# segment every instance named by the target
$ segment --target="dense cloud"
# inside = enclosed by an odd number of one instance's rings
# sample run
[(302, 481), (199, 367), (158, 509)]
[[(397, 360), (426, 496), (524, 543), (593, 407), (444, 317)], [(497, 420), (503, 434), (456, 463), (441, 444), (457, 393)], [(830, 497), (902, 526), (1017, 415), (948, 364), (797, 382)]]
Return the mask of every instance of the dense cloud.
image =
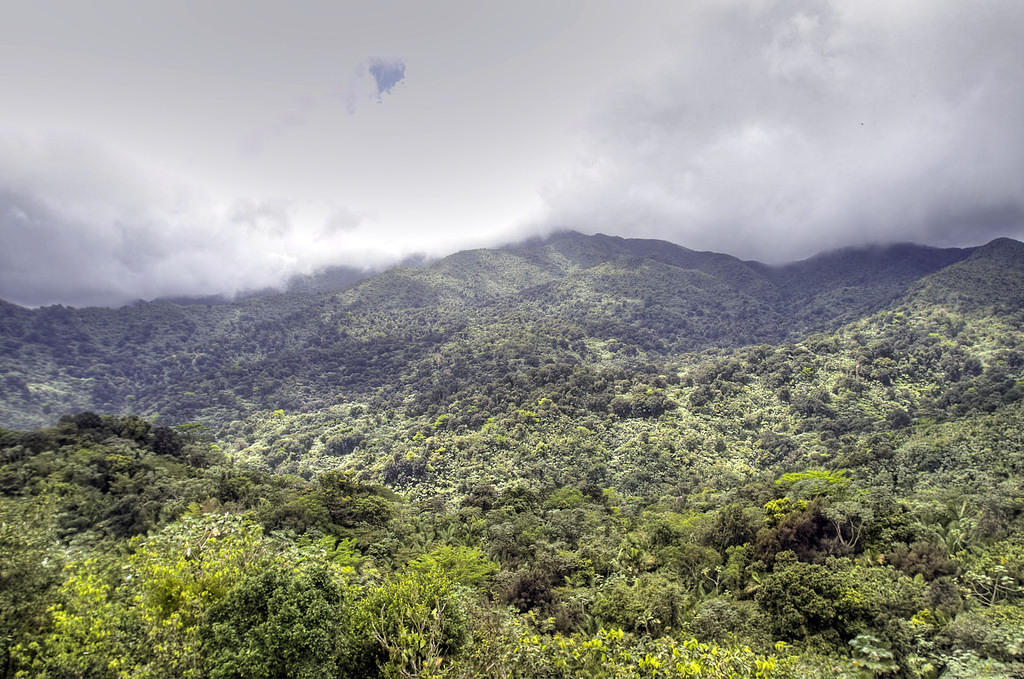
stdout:
[(350, 262), (358, 266), (380, 265), (392, 255), (370, 251), (359, 237), (365, 225), (361, 217), (343, 209), (308, 216), (286, 202), (236, 200), (219, 205), (196, 189), (151, 176), (138, 167), (95, 146), (66, 139), (0, 139), (0, 227), (0, 297), (23, 305), (68, 304), (77, 306), (118, 304), (161, 296), (227, 294), (279, 285), (293, 274), (307, 273), (336, 262), (340, 253), (349, 253)]
[(435, 255), (563, 229), (663, 238), (691, 247), (779, 262), (829, 248), (872, 241), (913, 241), (938, 245), (974, 245), (1001, 235), (1024, 237), (1024, 35), (1024, 5), (1014, 0), (967, 3), (957, 0), (831, 2), (824, 0), (658, 0), (638, 6), (606, 0), (580, 5), (527, 0), (517, 3), (335, 3), (312, 0), (299, 8), (255, 0), (242, 15), (214, 2), (198, 10), (171, 3), (124, 6), (105, 0), (90, 8), (62, 0), (43, 0), (14, 7), (0, 26), (0, 78), (6, 85), (0, 123), (0, 297), (25, 304), (110, 304), (160, 296), (224, 294), (271, 285), (330, 264), (375, 266), (420, 252)]
[(661, 237), (688, 245), (778, 261), (823, 249), (872, 241), (914, 241), (935, 244), (976, 244), (997, 236), (1024, 233), (1024, 92), (1024, 6), (1015, 2), (965, 3), (954, 1), (828, 3), (812, 0), (786, 2), (711, 3), (695, 13), (674, 61), (621, 93), (617, 103), (593, 121), (588, 149), (577, 169), (546, 188), (553, 223), (579, 228)]

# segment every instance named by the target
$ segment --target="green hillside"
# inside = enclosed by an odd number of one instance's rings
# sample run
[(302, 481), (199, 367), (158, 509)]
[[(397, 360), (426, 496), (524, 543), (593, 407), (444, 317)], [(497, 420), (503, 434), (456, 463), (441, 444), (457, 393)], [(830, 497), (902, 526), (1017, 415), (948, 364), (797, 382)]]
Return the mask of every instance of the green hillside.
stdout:
[[(340, 292), (265, 295), (229, 304), (142, 303), (118, 309), (73, 309), (57, 306), (28, 311), (5, 303), (0, 308), (0, 375), (4, 381), (0, 424), (20, 427), (41, 426), (62, 414), (84, 409), (143, 414), (170, 423), (201, 421), (215, 428), (260, 409), (306, 410), (356, 399), (363, 400), (408, 378), (412, 366), (473, 336), (509, 340), (507, 324), (529, 333), (535, 354), (583, 364), (608, 363), (609, 354), (661, 362), (687, 352), (793, 339), (840, 324), (882, 308), (918, 279), (969, 253), (911, 246), (844, 252), (773, 269), (715, 253), (699, 253), (664, 242), (569, 234), (499, 250), (462, 252), (425, 267), (393, 269)], [(584, 338), (589, 351), (565, 350), (567, 338)]]
[(844, 250), (777, 267), (660, 242), (568, 233), (498, 249), (463, 252), (428, 265), (396, 268), (334, 292), (296, 290), (218, 304), (153, 302), (116, 309), (0, 308), (0, 556), (2, 676), (278, 677), (1024, 677), (1024, 244), (1005, 239), (962, 251), (903, 245)]

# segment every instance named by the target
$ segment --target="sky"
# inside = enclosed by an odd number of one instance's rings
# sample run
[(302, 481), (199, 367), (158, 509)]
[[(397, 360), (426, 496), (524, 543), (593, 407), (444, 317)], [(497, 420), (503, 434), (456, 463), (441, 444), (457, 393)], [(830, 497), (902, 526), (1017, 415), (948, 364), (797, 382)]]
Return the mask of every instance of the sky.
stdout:
[(1017, 0), (746, 0), (618, 2), (342, 1), (36, 1), (7, 4), (0, 22), (0, 298), (22, 304), (112, 305), (164, 296), (227, 294), (265, 287), (331, 265), (377, 268), (419, 252), (432, 256), (565, 230), (665, 239), (686, 246), (770, 262), (792, 261), (826, 249), (875, 242), (909, 241), (940, 246), (977, 245), (1000, 236), (1024, 238), (1024, 4)]

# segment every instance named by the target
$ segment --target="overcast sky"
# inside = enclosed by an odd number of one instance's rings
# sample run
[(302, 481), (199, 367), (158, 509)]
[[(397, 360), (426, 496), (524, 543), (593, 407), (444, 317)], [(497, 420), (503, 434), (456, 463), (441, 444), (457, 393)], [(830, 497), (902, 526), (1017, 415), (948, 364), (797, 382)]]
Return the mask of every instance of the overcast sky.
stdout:
[(376, 266), (416, 252), (439, 254), (562, 229), (651, 237), (778, 263), (824, 249), (878, 240), (964, 246), (1024, 233), (1024, 7), (1020, 0), (953, 0), (568, 2), (541, 1), (239, 2), (9, 2), (0, 14), (0, 297), (24, 304), (109, 304), (168, 295), (226, 293), (269, 285), (328, 264)]

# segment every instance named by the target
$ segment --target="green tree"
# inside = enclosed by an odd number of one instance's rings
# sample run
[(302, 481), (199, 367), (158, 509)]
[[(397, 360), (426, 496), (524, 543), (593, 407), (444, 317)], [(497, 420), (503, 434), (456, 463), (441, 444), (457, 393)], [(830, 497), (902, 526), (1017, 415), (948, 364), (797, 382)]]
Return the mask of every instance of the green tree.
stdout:
[(301, 679), (344, 676), (342, 660), (350, 655), (350, 632), (347, 627), (353, 597), (344, 584), (339, 582), (330, 570), (322, 566), (301, 570), (275, 563), (263, 572), (246, 575), (219, 601), (210, 607), (200, 626), (203, 654), (211, 679), (274, 679), (286, 677)]
[(480, 592), (490, 583), (498, 569), (498, 565), (486, 558), (479, 549), (473, 547), (441, 545), (409, 562), (407, 570), (425, 575), (434, 572), (443, 573), (457, 583)]
[(349, 662), (355, 676), (372, 676), (378, 673), (385, 678), (406, 678), (431, 676), (441, 669), (446, 659), (453, 657), (468, 640), (468, 624), (466, 610), (466, 591), (441, 570), (423, 571), (413, 570), (392, 575), (379, 586), (370, 589), (358, 605), (354, 628), (362, 647), (356, 648)]
[(207, 675), (198, 629), (209, 607), (223, 598), (239, 580), (268, 561), (269, 547), (259, 526), (240, 516), (224, 515), (189, 516), (148, 537), (131, 540), (132, 551), (125, 562), (93, 558), (69, 567), (69, 576), (58, 592), (58, 602), (52, 610), (53, 632), (40, 644), (31, 660), (34, 671), (43, 676), (115, 677), (123, 674), (157, 677), (202, 677)]

